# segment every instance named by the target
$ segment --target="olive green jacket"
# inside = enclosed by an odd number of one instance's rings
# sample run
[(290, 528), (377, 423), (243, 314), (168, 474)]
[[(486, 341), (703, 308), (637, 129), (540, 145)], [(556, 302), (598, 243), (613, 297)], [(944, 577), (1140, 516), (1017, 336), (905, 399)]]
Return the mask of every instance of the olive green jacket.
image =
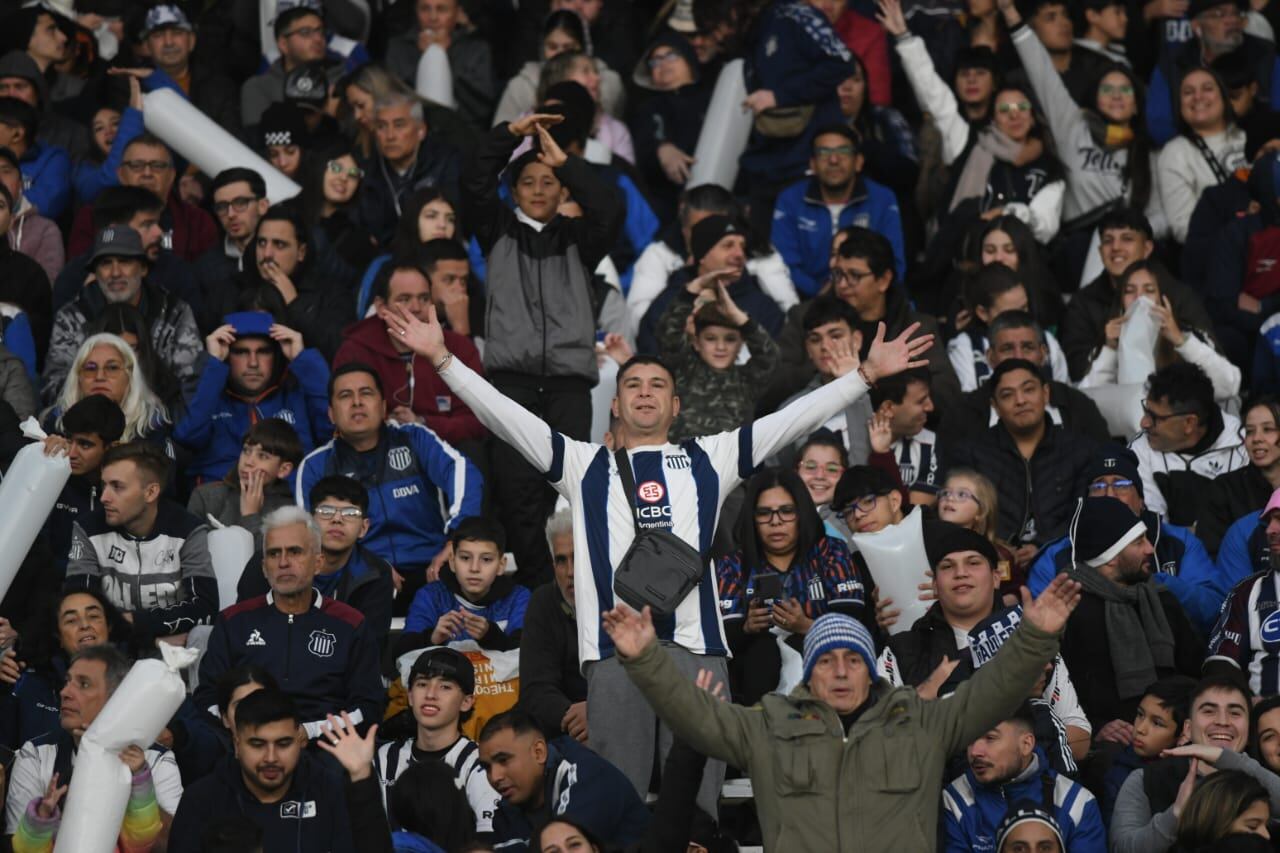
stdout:
[(772, 693), (751, 709), (717, 700), (684, 677), (656, 642), (634, 659), (622, 661), (629, 675), (671, 730), (699, 751), (749, 772), (766, 851), (829, 853), (835, 851), (918, 853), (936, 850), (938, 813), (945, 761), (1011, 713), (1029, 693), (1045, 665), (1057, 653), (1058, 639), (1023, 622), (995, 657), (946, 699), (925, 702), (909, 687), (894, 688), (882, 679), (875, 687), (875, 701), (852, 726), (847, 737), (837, 713), (799, 686), (788, 697)]

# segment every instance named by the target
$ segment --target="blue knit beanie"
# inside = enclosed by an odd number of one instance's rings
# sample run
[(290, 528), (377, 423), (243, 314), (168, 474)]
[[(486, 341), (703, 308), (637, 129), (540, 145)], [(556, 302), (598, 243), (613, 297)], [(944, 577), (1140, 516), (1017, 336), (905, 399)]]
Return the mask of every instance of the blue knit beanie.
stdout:
[(863, 658), (874, 682), (877, 678), (875, 646), (868, 629), (855, 619), (844, 614), (828, 613), (816, 619), (804, 639), (803, 668), (802, 682), (807, 684), (818, 658), (827, 652), (840, 648), (849, 649), (857, 653)]

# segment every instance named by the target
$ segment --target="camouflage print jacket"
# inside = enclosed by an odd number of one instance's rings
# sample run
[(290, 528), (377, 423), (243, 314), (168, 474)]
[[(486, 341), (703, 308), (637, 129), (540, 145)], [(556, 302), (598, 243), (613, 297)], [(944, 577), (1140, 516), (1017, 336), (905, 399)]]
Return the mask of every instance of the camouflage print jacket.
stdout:
[(681, 410), (670, 432), (671, 441), (676, 442), (735, 429), (752, 420), (756, 397), (777, 364), (779, 349), (769, 334), (754, 320), (749, 320), (740, 330), (750, 354), (748, 362), (722, 370), (712, 368), (694, 350), (685, 333), (685, 326), (693, 306), (693, 297), (683, 291), (670, 301), (658, 324), (657, 335), (662, 357), (674, 372)]
[[(204, 344), (189, 305), (156, 285), (144, 281), (138, 307), (151, 332), (152, 348), (157, 358), (169, 370), (185, 389), (193, 389), (199, 373), (200, 357), (204, 350)], [(43, 373), (41, 393), (46, 403), (52, 404), (59, 395), (80, 346), (87, 337), (86, 328), (103, 313), (108, 304), (99, 287), (91, 283), (83, 288), (77, 299), (63, 306), (54, 316), (50, 344)]]

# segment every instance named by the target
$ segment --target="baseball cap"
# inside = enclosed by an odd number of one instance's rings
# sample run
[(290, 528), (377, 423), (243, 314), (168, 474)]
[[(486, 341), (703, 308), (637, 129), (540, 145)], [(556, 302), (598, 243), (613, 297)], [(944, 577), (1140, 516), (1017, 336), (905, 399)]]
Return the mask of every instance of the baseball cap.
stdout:
[(284, 98), (287, 103), (291, 103), (302, 109), (321, 111), (324, 106), (328, 90), (328, 80), (321, 65), (317, 63), (310, 63), (294, 69), (285, 77)]
[(41, 103), (46, 103), (48, 99), (48, 84), (32, 57), (22, 50), (13, 50), (0, 57), (0, 79), (14, 77), (27, 80), (35, 86)]
[(140, 234), (132, 228), (124, 225), (113, 225), (103, 229), (96, 235), (93, 250), (88, 262), (90, 268), (102, 258), (107, 257), (140, 258), (146, 261), (146, 254)]
[(466, 656), (454, 649), (446, 647), (427, 648), (414, 662), (410, 670), (408, 681), (405, 685), (406, 690), (411, 688), (415, 680), (420, 676), (428, 678), (439, 677), (457, 683), (465, 695), (473, 695), (475, 687), (475, 679), (474, 668), (471, 662)]
[(147, 13), (140, 33), (143, 38), (158, 30), (168, 28), (180, 29), (190, 32), (195, 30), (183, 10), (174, 4), (163, 4), (151, 8)]
[(1267, 504), (1260, 514), (1259, 519), (1265, 521), (1270, 513), (1280, 508), (1280, 489), (1276, 489), (1272, 494)]

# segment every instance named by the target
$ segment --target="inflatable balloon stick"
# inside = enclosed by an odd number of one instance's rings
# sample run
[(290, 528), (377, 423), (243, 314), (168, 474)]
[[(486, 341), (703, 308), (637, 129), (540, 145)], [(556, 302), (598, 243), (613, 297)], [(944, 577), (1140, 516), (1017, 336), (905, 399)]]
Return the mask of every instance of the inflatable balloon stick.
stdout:
[(237, 587), (244, 569), (255, 553), (253, 535), (243, 527), (225, 525), (210, 514), (207, 518), (211, 528), (207, 538), (210, 556), (218, 583), (219, 601), (222, 606), (229, 606), (237, 600)]
[(144, 124), (146, 129), (158, 137), (206, 175), (213, 176), (228, 168), (241, 167), (252, 169), (262, 175), (267, 186), (267, 197), (273, 204), (299, 195), (301, 188), (172, 89), (162, 88), (146, 94), (144, 104)]
[(877, 587), (879, 599), (892, 598), (894, 609), (902, 611), (896, 622), (889, 630), (892, 635), (908, 630), (928, 609), (932, 602), (920, 600), (918, 585), (930, 581), (927, 571), (930, 567), (923, 540), (922, 513), (918, 508), (911, 511), (901, 523), (887, 527), (876, 533), (853, 535), (853, 542), (864, 558)]
[(65, 454), (45, 456), (42, 441), (46, 436), (34, 418), (29, 418), (21, 425), (24, 436), (38, 440), (19, 451), (0, 485), (0, 505), (6, 509), (0, 516), (0, 599), (6, 594), (31, 546), (56, 502), (70, 475), (70, 462)]
[(453, 89), (452, 73), (446, 52), (439, 44), (430, 44), (419, 59), (416, 72), (415, 87), (417, 94), (429, 101), (455, 110), (457, 105)]
[(131, 744), (146, 748), (153, 744), (183, 701), (187, 691), (179, 670), (195, 662), (199, 651), (159, 642), (158, 646), (163, 660), (149, 659), (136, 662), (81, 739), (65, 804), (64, 815), (55, 841), (55, 853), (110, 853), (114, 851), (127, 806), (132, 774), (119, 757), (119, 752)]
[(711, 183), (732, 191), (738, 173), (739, 159), (748, 142), (754, 118), (752, 112), (743, 106), (747, 94), (745, 84), (743, 59), (735, 59), (725, 64), (718, 77), (699, 137), (687, 186), (692, 187)]

